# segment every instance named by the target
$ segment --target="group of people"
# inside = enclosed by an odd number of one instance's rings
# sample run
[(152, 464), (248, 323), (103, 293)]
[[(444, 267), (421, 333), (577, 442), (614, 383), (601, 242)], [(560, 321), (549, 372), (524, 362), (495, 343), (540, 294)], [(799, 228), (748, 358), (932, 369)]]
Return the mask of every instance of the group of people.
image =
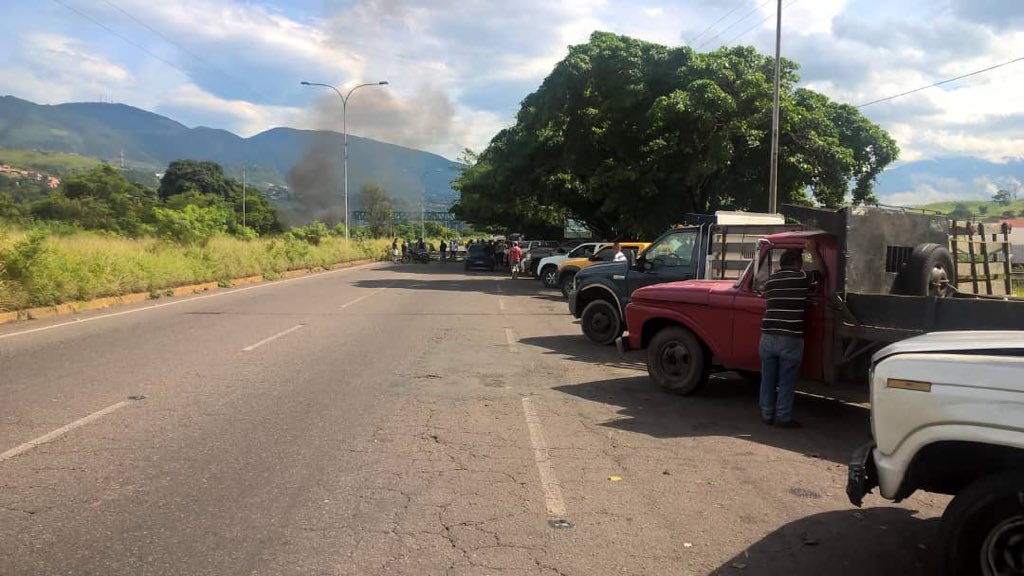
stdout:
[[(427, 244), (422, 237), (414, 243), (411, 239), (404, 239), (394, 238), (391, 248), (392, 261), (397, 262), (406, 262), (413, 250), (421, 253), (427, 251)], [(449, 259), (454, 259), (460, 247), (459, 239), (453, 237), (449, 243), (442, 239), (439, 246), (440, 261), (444, 263)]]

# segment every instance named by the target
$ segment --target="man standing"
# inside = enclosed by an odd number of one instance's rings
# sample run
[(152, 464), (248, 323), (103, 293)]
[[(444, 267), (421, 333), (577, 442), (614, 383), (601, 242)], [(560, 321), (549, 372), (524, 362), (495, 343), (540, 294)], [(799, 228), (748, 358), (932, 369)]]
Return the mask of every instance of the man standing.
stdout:
[(617, 240), (613, 245), (612, 251), (614, 255), (613, 262), (623, 262), (628, 260), (627, 256), (622, 250), (620, 243)]
[(521, 263), (523, 256), (523, 252), (518, 242), (513, 242), (511, 247), (508, 252), (508, 262), (510, 266), (512, 278), (513, 280), (517, 279), (520, 269)]
[(446, 261), (446, 254), (448, 246), (443, 238), (440, 242), (439, 246), (440, 260), (443, 265)]
[[(804, 319), (811, 279), (803, 270), (803, 252), (798, 249), (784, 251), (779, 260), (780, 269), (771, 275), (765, 284), (766, 308), (762, 323), (759, 351), (762, 365), (760, 396), (761, 416), (763, 423), (783, 428), (798, 428), (802, 426), (792, 418), (795, 388), (802, 363), (804, 343)], [(814, 243), (807, 243), (807, 250), (817, 259)]]

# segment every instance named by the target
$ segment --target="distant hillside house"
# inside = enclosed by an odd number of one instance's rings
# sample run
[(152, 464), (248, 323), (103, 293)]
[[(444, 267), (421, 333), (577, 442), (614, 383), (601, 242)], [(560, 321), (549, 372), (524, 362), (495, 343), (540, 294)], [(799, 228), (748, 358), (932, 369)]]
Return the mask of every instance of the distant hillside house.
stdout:
[(37, 172), (15, 168), (4, 164), (0, 164), (0, 174), (2, 174), (44, 182), (51, 189), (56, 189), (60, 184), (60, 179), (56, 177), (47, 175)]

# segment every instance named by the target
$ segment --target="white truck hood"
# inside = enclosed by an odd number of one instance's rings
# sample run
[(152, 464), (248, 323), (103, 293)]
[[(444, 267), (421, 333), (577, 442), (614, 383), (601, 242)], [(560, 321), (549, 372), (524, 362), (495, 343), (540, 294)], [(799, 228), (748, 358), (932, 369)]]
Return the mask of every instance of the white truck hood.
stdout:
[(966, 352), (988, 350), (1019, 351), (1020, 356), (1024, 356), (1024, 331), (950, 331), (946, 332), (934, 332), (900, 341), (892, 344), (875, 353), (872, 360), (876, 363), (887, 357), (900, 354), (928, 352)]

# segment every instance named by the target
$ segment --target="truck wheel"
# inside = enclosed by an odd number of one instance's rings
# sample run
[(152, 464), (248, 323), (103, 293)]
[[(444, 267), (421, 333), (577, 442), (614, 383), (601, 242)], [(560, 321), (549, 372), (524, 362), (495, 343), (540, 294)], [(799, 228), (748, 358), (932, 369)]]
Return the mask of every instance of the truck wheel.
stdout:
[(558, 275), (557, 266), (551, 265), (546, 265), (542, 271), (540, 277), (545, 287), (553, 289), (558, 287)]
[(565, 274), (560, 278), (559, 285), (562, 294), (564, 298), (568, 299), (569, 293), (571, 291), (574, 278), (575, 274)]
[(983, 478), (974, 482), (954, 498), (943, 514), (940, 530), (940, 550), (944, 550), (946, 574), (950, 576), (1024, 574), (1024, 472), (1010, 472)]
[(656, 384), (666, 391), (682, 395), (694, 394), (707, 380), (709, 374), (708, 359), (702, 343), (692, 332), (682, 327), (675, 326), (662, 329), (654, 336), (649, 347), (647, 364), (650, 377)]
[(918, 245), (913, 251), (906, 267), (900, 275), (901, 290), (904, 295), (947, 297), (953, 297), (952, 285), (955, 281), (956, 273), (951, 256), (946, 248), (940, 245), (932, 243)]
[(604, 299), (594, 301), (586, 305), (581, 316), (582, 329), (585, 336), (592, 342), (603, 345), (612, 344), (623, 332), (622, 322), (617, 307), (612, 303)]

